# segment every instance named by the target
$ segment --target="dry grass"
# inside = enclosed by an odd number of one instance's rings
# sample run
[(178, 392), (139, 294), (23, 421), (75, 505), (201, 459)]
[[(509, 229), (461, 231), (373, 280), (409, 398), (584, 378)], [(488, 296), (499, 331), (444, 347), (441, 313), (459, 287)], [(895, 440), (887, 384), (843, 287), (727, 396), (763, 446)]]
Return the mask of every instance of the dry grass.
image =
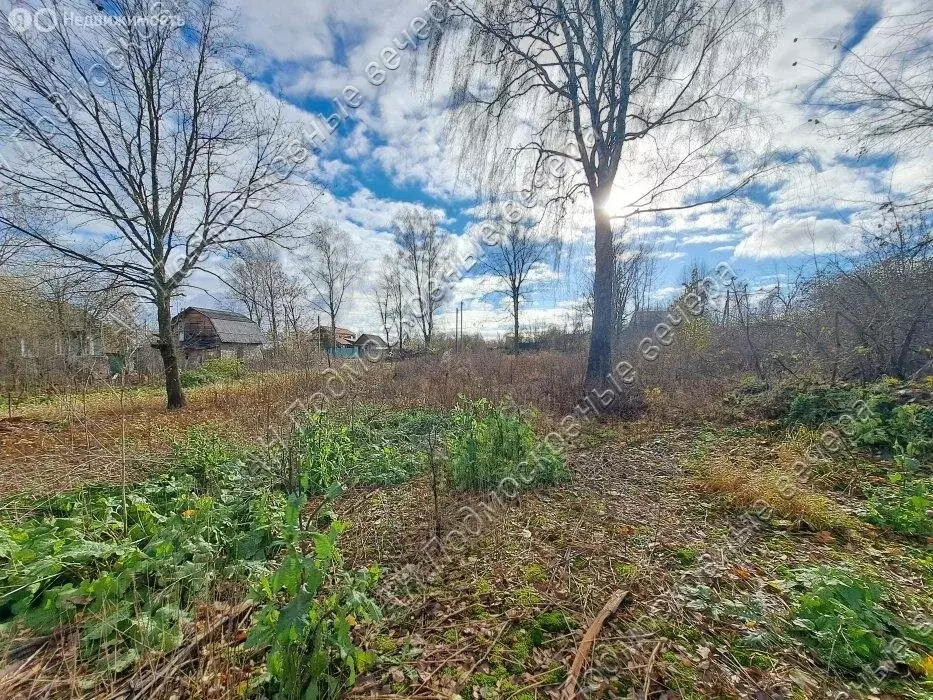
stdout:
[[(58, 491), (89, 482), (111, 483), (142, 478), (160, 465), (174, 440), (192, 426), (208, 425), (221, 434), (253, 442), (260, 442), (287, 422), (289, 408), (296, 400), (310, 406), (311, 397), (337, 392), (328, 405), (331, 410), (353, 410), (353, 406), (364, 402), (398, 409), (417, 406), (443, 410), (453, 407), (460, 398), (488, 398), (495, 402), (510, 398), (517, 404), (539, 411), (539, 427), (550, 429), (580, 401), (585, 364), (583, 354), (531, 353), (514, 356), (493, 349), (454, 355), (428, 356), (401, 361), (365, 365), (359, 361), (348, 361), (328, 372), (316, 366), (303, 371), (268, 371), (251, 374), (243, 381), (227, 384), (215, 384), (187, 390), (188, 408), (179, 412), (166, 412), (162, 387), (104, 390), (56, 395), (17, 408), (13, 420), (0, 420), (0, 496), (25, 491)], [(670, 384), (650, 362), (638, 375), (649, 396), (649, 415), (656, 421), (694, 422), (714, 416), (721, 407), (721, 381), (699, 380)]]
[(255, 373), (240, 382), (210, 385), (186, 391), (188, 405), (184, 411), (166, 412), (162, 388), (120, 389), (59, 395), (19, 407), (12, 420), (0, 418), (0, 495), (28, 492), (62, 491), (88, 482), (111, 483), (142, 478), (160, 465), (173, 442), (190, 427), (207, 425), (221, 434), (258, 443), (288, 422), (288, 411), (296, 400), (310, 407), (314, 396), (329, 395), (328, 409), (350, 411), (355, 404), (367, 403), (396, 408), (419, 406), (441, 409), (451, 409), (461, 397), (488, 397), (495, 401), (510, 396), (521, 405), (531, 406), (556, 419), (571, 409), (579, 396), (583, 365), (582, 357), (543, 353), (513, 357), (492, 350), (453, 357), (425, 357), (402, 362), (364, 365), (358, 361), (349, 361), (327, 373), (316, 367), (303, 371)]
[(701, 492), (719, 495), (732, 507), (750, 510), (755, 513), (805, 524), (815, 530), (827, 530), (855, 538), (866, 529), (865, 525), (836, 502), (813, 488), (812, 477), (800, 473), (794, 464), (799, 464), (799, 454), (792, 446), (780, 445), (774, 454), (759, 455), (753, 458), (742, 454), (719, 451), (708, 454), (699, 461), (693, 483)]

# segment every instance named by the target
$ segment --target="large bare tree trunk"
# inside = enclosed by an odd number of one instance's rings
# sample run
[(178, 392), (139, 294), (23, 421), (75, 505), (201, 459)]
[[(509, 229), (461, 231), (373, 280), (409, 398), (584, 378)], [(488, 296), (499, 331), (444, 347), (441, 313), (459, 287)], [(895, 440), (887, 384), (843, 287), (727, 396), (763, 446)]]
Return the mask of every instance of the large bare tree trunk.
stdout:
[(170, 296), (161, 294), (157, 300), (157, 312), (159, 341), (158, 346), (164, 369), (167, 398), (167, 409), (172, 410), (185, 408), (186, 402), (180, 380), (180, 373), (171, 320)]
[(599, 387), (610, 373), (612, 361), (611, 352), (611, 339), (614, 322), (613, 284), (615, 267), (611, 222), (602, 205), (602, 197), (594, 197), (595, 221), (595, 258), (594, 309), (585, 382), (586, 389)]

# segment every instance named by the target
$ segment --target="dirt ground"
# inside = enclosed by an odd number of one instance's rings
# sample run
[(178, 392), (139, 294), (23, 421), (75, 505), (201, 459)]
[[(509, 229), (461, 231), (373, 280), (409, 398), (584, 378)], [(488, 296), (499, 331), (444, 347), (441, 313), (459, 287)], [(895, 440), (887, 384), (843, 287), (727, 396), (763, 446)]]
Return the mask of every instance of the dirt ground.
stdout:
[[(706, 698), (929, 697), (914, 678), (905, 677), (902, 690), (875, 695), (854, 689), (845, 679), (826, 670), (801, 643), (786, 637), (756, 646), (748, 641), (767, 638), (788, 609), (788, 597), (778, 582), (795, 567), (842, 563), (875, 573), (902, 595), (904, 618), (933, 614), (922, 550), (910, 543), (882, 538), (872, 531), (848, 537), (777, 519), (750, 527), (745, 513), (696, 488), (692, 466), (698, 447), (711, 442), (772, 460), (778, 438), (766, 429), (729, 430), (709, 424), (679, 425), (640, 421), (589, 424), (568, 456), (573, 479), (565, 485), (525, 492), (511, 500), (440, 490), (439, 523), (435, 518), (429, 477), (392, 487), (350, 490), (337, 504), (338, 516), (353, 524), (341, 539), (341, 549), (352, 566), (378, 565), (384, 574), (378, 593), (386, 615), (380, 623), (360, 625), (354, 632), (363, 646), (379, 654), (379, 662), (357, 680), (349, 697), (418, 698), (557, 698), (585, 630), (607, 602), (622, 591), (625, 597), (599, 633), (579, 686), (586, 697)], [(131, 412), (107, 401), (67, 420), (46, 409), (0, 423), (0, 492), (63, 489), (82, 482), (132, 480), (156, 468), (174, 437), (191, 425), (208, 424), (250, 440), (261, 439), (290, 397), (308, 388), (293, 386), (289, 389), (210, 389), (191, 393), (191, 408), (182, 414), (165, 414), (158, 397), (135, 396)], [(207, 647), (193, 650), (191, 659), (163, 685), (164, 697), (241, 697), (256, 660), (237, 650), (245, 622), (242, 615)], [(24, 682), (22, 658), (6, 669), (9, 685), (0, 678), (0, 697), (67, 697), (90, 694), (73, 680), (63, 681), (61, 664), (31, 669)], [(99, 697), (142, 697), (129, 680), (120, 682)], [(43, 653), (69, 654), (73, 639), (43, 641)]]
[[(500, 507), (483, 507), (479, 498), (444, 499), (442, 529), (449, 546), (439, 551), (427, 546), (434, 528), (428, 481), (356, 495), (343, 503), (339, 514), (354, 523), (344, 546), (354, 563), (378, 562), (389, 572), (413, 565), (417, 583), (379, 630), (370, 631), (370, 645), (387, 652), (391, 662), (358, 681), (354, 696), (445, 697), (472, 692), (475, 697), (556, 697), (585, 629), (615, 592), (627, 591), (623, 604), (602, 629), (580, 687), (591, 697), (777, 698), (862, 697), (841, 679), (823, 670), (800, 643), (735, 658), (742, 639), (768, 628), (770, 620), (788, 609), (777, 581), (785, 570), (816, 563), (848, 563), (878, 571), (892, 586), (920, 594), (925, 583), (915, 560), (901, 546), (883, 541), (848, 541), (786, 523), (745, 535), (743, 514), (725, 509), (693, 488), (686, 466), (702, 428), (662, 428), (649, 424), (625, 424), (600, 430), (601, 444), (582, 448), (572, 456), (573, 484), (524, 494)], [(527, 631), (543, 621), (558, 622), (546, 628), (542, 644), (529, 647)], [(473, 512), (488, 514), (479, 530)]]

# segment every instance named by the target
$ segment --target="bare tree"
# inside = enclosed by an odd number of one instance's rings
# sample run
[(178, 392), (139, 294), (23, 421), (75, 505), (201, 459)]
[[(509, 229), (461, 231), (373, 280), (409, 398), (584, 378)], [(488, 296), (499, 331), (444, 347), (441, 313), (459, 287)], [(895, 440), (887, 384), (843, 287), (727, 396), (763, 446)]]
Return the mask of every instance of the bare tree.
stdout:
[(647, 307), (649, 294), (654, 281), (656, 259), (654, 255), (657, 245), (646, 239), (641, 238), (633, 240), (620, 240), (616, 242), (615, 299), (616, 307), (615, 314), (616, 326), (615, 337), (617, 342), (627, 327), (635, 321), (641, 311)]
[(313, 305), (328, 315), (331, 327), (331, 355), (336, 347), (336, 322), (338, 315), (343, 307), (347, 292), (356, 278), (358, 267), (357, 261), (351, 250), (346, 232), (330, 224), (322, 223), (315, 226), (308, 240), (310, 251), (310, 263), (304, 270), (314, 296), (312, 300)]
[(860, 151), (877, 144), (900, 149), (928, 144), (933, 133), (933, 76), (928, 68), (933, 56), (933, 9), (923, 2), (915, 2), (912, 8), (908, 2), (904, 12), (887, 16), (882, 25), (875, 29), (871, 38), (855, 49), (840, 48), (841, 54), (825, 82), (825, 90), (816, 91), (816, 100), (840, 108), (846, 133), (842, 138), (850, 138), (860, 145)]
[[(5, 225), (0, 220), (0, 271), (9, 268), (11, 264), (22, 258), (24, 253), (31, 247), (32, 240), (21, 231)], [(9, 196), (0, 195), (0, 208), (12, 210), (22, 210), (19, 197), (15, 195)], [(0, 168), (4, 165), (0, 156)]]
[(303, 323), (303, 317), (308, 307), (307, 303), (308, 289), (305, 281), (286, 272), (286, 283), (282, 293), (281, 301), (285, 326), (291, 330), (295, 345), (299, 340), (299, 336)]
[(391, 272), (388, 280), (389, 284), (389, 296), (390, 318), (395, 324), (397, 331), (397, 337), (398, 349), (401, 350), (403, 345), (405, 324), (407, 320), (405, 314), (407, 301), (401, 255), (397, 253), (390, 256), (386, 263)]
[[(734, 164), (741, 151), (730, 141), (749, 126), (741, 97), (753, 83), (774, 1), (768, 0), (476, 0), (455, 4), (448, 30), (434, 39), (428, 68), (431, 75), (440, 76), (438, 65), (455, 65), (453, 88), (459, 110), (455, 129), (470, 152), (483, 154), (480, 166), (494, 187), (497, 181), (525, 180), (519, 190), (548, 193), (535, 197), (539, 203), (562, 202), (585, 190), (591, 200), (595, 227), (596, 290), (586, 381), (589, 387), (603, 382), (611, 368), (611, 336), (614, 325), (613, 187), (620, 172), (628, 176), (630, 185), (649, 184), (629, 205), (630, 212), (692, 207), (738, 193), (764, 166), (743, 167), (738, 177)], [(456, 59), (439, 61), (445, 45), (457, 51)], [(648, 160), (652, 169), (640, 174), (633, 172)], [(695, 194), (686, 204), (677, 195), (685, 191)], [(716, 181), (713, 195), (703, 188)]]
[(434, 213), (408, 206), (394, 218), (393, 229), (396, 243), (401, 251), (401, 258), (413, 300), (411, 311), (419, 325), (426, 348), (430, 348), (436, 312), (442, 304), (448, 290), (443, 281), (449, 246), (449, 235), (439, 227), (439, 219)]
[(389, 254), (384, 257), (379, 268), (379, 272), (373, 292), (374, 301), (388, 347), (392, 345), (390, 331), (394, 325), (398, 328), (399, 340), (401, 340), (402, 332), (401, 323), (396, 324), (396, 319), (403, 320), (403, 310), (402, 283), (398, 260), (398, 256)]
[(29, 239), (16, 229), (4, 228), (0, 230), (0, 269), (4, 268), (8, 265), (26, 249)]
[(531, 227), (516, 221), (507, 226), (486, 251), (480, 262), (479, 269), (492, 275), (505, 286), (499, 290), (510, 297), (513, 323), (513, 342), (515, 355), (519, 353), (520, 341), (519, 306), (523, 288), (527, 288), (529, 277), (536, 266), (543, 263), (548, 251), (554, 244), (553, 238), (543, 237)]
[(282, 341), (290, 331), (297, 335), (298, 318), (301, 312), (302, 300), (307, 295), (302, 280), (286, 268), (281, 257), (282, 249), (271, 241), (259, 240), (238, 245), (234, 250), (231, 260), (219, 277), (228, 288), (234, 301), (244, 307), (251, 319), (269, 332), (273, 353), (278, 353)]
[[(223, 6), (213, 0), (183, 0), (173, 8), (182, 21), (136, 22), (156, 11), (148, 0), (113, 0), (106, 11), (116, 20), (86, 28), (59, 21), (48, 33), (18, 33), (4, 20), (0, 24), (0, 124), (13, 132), (19, 151), (0, 168), (0, 185), (19, 196), (26, 214), (0, 210), (0, 223), (74, 259), (119, 279), (157, 306), (158, 347), (164, 368), (168, 408), (175, 409), (185, 406), (172, 327), (171, 302), (191, 274), (217, 250), (242, 241), (286, 237), (314, 200), (294, 191), (305, 182), (293, 176), (300, 163), (279, 112), (246, 85), (233, 67), (237, 55)], [(53, 219), (62, 231), (54, 237), (34, 222)], [(89, 3), (83, 10), (93, 15), (97, 10)]]
[(261, 327), (266, 327), (266, 311), (268, 307), (268, 301), (265, 297), (264, 290), (265, 285), (264, 278), (269, 276), (272, 260), (266, 255), (266, 251), (251, 244), (242, 244), (232, 251), (232, 257), (219, 279), (228, 287), (233, 302), (245, 308), (247, 315)]

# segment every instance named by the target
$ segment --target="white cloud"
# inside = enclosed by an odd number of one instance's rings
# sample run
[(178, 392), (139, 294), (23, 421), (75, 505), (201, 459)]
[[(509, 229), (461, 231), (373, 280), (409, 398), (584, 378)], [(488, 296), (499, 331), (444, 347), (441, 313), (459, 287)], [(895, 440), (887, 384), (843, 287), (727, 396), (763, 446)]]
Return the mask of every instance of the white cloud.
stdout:
[(813, 217), (796, 219), (785, 219), (753, 230), (735, 247), (734, 257), (759, 259), (788, 257), (798, 255), (816, 255), (849, 252), (859, 249), (861, 242), (860, 234), (854, 227), (839, 220)]
[(735, 234), (728, 233), (724, 234), (702, 234), (687, 236), (682, 240), (682, 244), (687, 245), (722, 243), (732, 241), (738, 237)]

